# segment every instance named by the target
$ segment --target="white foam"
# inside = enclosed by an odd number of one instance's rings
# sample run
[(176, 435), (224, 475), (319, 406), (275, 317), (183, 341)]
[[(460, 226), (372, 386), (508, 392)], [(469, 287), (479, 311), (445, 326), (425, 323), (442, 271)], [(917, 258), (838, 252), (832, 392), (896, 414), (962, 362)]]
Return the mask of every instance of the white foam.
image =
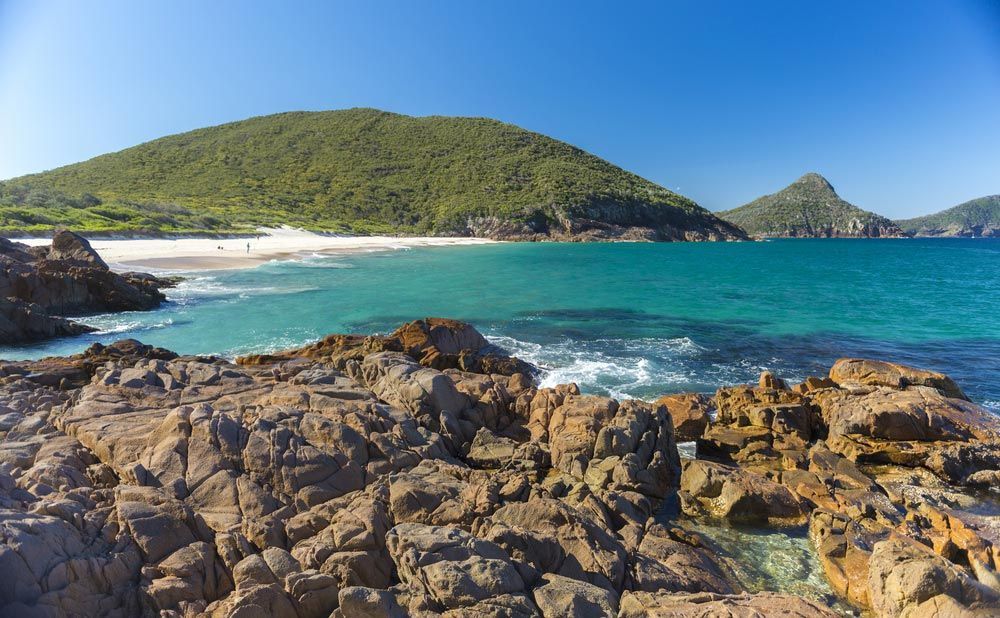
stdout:
[[(702, 349), (688, 338), (662, 340), (649, 338), (635, 340), (603, 339), (591, 341), (579, 341), (568, 339), (558, 343), (546, 345), (495, 334), (488, 337), (491, 343), (539, 367), (541, 372), (540, 386), (546, 387), (575, 382), (583, 391), (603, 393), (618, 399), (638, 398), (653, 392), (668, 392), (673, 385), (689, 382), (691, 377), (677, 365), (662, 361), (691, 354)], [(659, 362), (650, 359), (655, 356)]]
[(315, 286), (292, 286), (288, 287), (274, 286), (241, 286), (237, 287), (221, 284), (215, 277), (207, 276), (187, 279), (178, 284), (175, 288), (166, 289), (168, 300), (177, 301), (183, 304), (189, 301), (201, 298), (236, 297), (243, 298), (272, 295), (295, 294), (320, 290), (322, 288)]
[(156, 322), (148, 322), (141, 319), (131, 319), (137, 312), (129, 312), (125, 314), (107, 314), (91, 316), (80, 322), (97, 329), (93, 335), (107, 335), (135, 331), (156, 330), (166, 328), (174, 324), (174, 320), (169, 318)]

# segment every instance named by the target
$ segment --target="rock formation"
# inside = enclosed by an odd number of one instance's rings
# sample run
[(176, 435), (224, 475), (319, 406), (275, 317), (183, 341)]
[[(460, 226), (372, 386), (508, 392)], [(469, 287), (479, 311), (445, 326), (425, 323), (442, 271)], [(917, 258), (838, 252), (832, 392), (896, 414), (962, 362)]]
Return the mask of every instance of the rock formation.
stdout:
[(994, 615), (1000, 611), (1000, 544), (994, 517), (982, 514), (998, 501), (975, 488), (994, 485), (1000, 474), (1000, 419), (967, 400), (957, 385), (945, 375), (880, 361), (841, 359), (831, 369), (827, 378), (810, 378), (792, 388), (763, 376), (758, 387), (743, 386), (720, 389), (715, 397), (719, 415), (697, 442), (698, 459), (685, 462), (680, 493), (683, 511), (689, 515), (772, 523), (808, 519), (810, 536), (831, 586), (846, 601), (877, 616)]
[(71, 232), (61, 231), (56, 233), (50, 246), (32, 247), (0, 238), (0, 343), (7, 344), (78, 334), (92, 330), (85, 326), (69, 321), (64, 317), (103, 312), (147, 310), (156, 307), (166, 299), (159, 289), (173, 285), (173, 281), (142, 273), (117, 273), (111, 270), (85, 238)]
[[(212, 357), (186, 357), (128, 340), (69, 357), (0, 364), (0, 615), (25, 616), (545, 616), (836, 616), (822, 601), (744, 588), (726, 560), (686, 525), (690, 518), (754, 520), (768, 526), (807, 521), (830, 582), (844, 598), (881, 616), (917, 616), (926, 611), (991, 611), (997, 598), (998, 544), (989, 523), (967, 507), (966, 490), (998, 475), (996, 424), (941, 375), (886, 364), (839, 362), (830, 377), (790, 388), (773, 378), (765, 386), (724, 388), (715, 396), (716, 420), (703, 427), (696, 460), (680, 461), (670, 406), (581, 394), (574, 385), (537, 388), (523, 363), (494, 350), (471, 326), (446, 319), (411, 322), (386, 337), (332, 336), (300, 350), (230, 362)], [(684, 513), (668, 515), (678, 496)], [(686, 408), (709, 403), (688, 396)]]

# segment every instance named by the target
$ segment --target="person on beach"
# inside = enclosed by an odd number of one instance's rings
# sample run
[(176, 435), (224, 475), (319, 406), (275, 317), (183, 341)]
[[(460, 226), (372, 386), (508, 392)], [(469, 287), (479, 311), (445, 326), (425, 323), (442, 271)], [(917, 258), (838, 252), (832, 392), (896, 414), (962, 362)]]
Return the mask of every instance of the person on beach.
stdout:
[(248, 241), (247, 246), (247, 252), (249, 255), (250, 251), (250, 244)]

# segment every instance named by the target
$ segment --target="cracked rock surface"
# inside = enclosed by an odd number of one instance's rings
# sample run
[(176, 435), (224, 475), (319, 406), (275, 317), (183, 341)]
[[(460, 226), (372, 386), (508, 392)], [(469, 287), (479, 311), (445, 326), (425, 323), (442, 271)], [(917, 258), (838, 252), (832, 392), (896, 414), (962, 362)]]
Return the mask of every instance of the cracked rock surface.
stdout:
[[(969, 507), (968, 492), (997, 471), (996, 425), (945, 378), (877, 365), (851, 368), (790, 388), (772, 375), (762, 384), (653, 404), (584, 395), (573, 385), (537, 388), (529, 366), (494, 349), (470, 325), (431, 318), (406, 325), (385, 337), (331, 336), (306, 348), (231, 362), (211, 357), (185, 357), (129, 340), (69, 357), (0, 366), (0, 616), (509, 616), (834, 616), (827, 604), (787, 594), (745, 590), (730, 567), (684, 520), (750, 519), (771, 526), (806, 523), (832, 587), (847, 601), (883, 616), (917, 616), (919, 611), (987, 611), (997, 599), (998, 525)], [(698, 433), (699, 459), (680, 461), (670, 407), (684, 408), (683, 431)], [(708, 422), (710, 404), (719, 409), (715, 422)]]

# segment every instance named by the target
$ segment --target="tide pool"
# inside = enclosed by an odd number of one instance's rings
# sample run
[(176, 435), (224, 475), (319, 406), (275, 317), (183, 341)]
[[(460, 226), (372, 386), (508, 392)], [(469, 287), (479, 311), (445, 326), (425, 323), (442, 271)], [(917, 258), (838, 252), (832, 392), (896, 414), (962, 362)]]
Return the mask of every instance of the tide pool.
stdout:
[(406, 321), (427, 316), (451, 317), (472, 322), (496, 344), (543, 367), (545, 384), (575, 381), (587, 392), (645, 398), (680, 390), (712, 391), (719, 386), (755, 380), (764, 368), (792, 380), (823, 373), (840, 356), (867, 356), (950, 373), (975, 401), (1000, 409), (1000, 239), (905, 239), (901, 240), (789, 240), (749, 243), (605, 244), (522, 243), (404, 250), (336, 257), (320, 256), (270, 263), (252, 270), (190, 273), (178, 288), (168, 291), (170, 303), (153, 312), (90, 316), (81, 320), (101, 329), (98, 333), (29, 346), (0, 348), (2, 359), (31, 358), (80, 352), (92, 343), (129, 337), (184, 353), (230, 356), (297, 346), (332, 332), (387, 332)]

